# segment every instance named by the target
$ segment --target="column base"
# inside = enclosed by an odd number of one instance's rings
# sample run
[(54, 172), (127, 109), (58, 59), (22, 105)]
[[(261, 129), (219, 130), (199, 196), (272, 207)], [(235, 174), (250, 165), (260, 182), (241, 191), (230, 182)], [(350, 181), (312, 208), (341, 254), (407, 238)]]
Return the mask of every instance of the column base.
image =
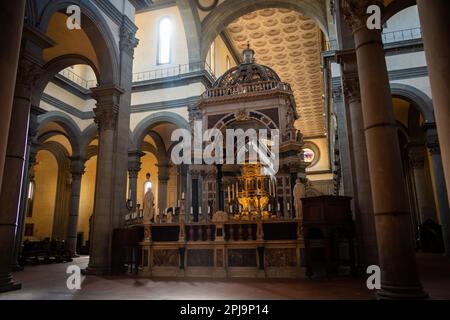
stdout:
[(22, 286), (21, 283), (19, 283), (13, 280), (11, 275), (9, 275), (3, 278), (0, 278), (0, 293), (3, 292), (5, 292), (17, 290), (21, 289)]
[(89, 267), (89, 266), (85, 269), (81, 270), (81, 273), (84, 275), (89, 275), (102, 276), (111, 275), (111, 269), (108, 267)]
[(18, 264), (13, 264), (11, 268), (13, 272), (23, 271), (24, 269), (24, 267)]
[(382, 289), (378, 290), (376, 293), (376, 299), (381, 300), (420, 300), (429, 299), (429, 295), (424, 291), (422, 287), (418, 286), (419, 287), (400, 287), (388, 286), (382, 285)]

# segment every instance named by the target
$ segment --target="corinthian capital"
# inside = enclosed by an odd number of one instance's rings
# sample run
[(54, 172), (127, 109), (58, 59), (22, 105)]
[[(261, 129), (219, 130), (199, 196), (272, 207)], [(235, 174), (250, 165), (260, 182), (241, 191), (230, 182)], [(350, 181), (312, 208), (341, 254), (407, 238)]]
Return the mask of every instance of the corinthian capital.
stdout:
[(359, 81), (358, 77), (343, 77), (343, 86), (344, 94), (348, 102), (349, 101), (356, 100), (361, 100), (360, 89)]
[(344, 16), (344, 18), (349, 26), (354, 30), (361, 28), (366, 26), (369, 15), (367, 12), (367, 8), (372, 5), (377, 5), (382, 11), (384, 8), (384, 4), (382, 0), (342, 0), (342, 9)]
[(23, 56), (19, 62), (16, 79), (16, 94), (22, 94), (24, 90), (28, 96), (31, 92), (31, 90), (35, 87), (37, 83), (44, 73), (44, 71), (40, 65), (34, 61), (24, 57)]
[(138, 45), (139, 41), (135, 36), (136, 29), (137, 29), (135, 25), (130, 21), (126, 19), (124, 19), (120, 28), (120, 43), (119, 43), (121, 51), (125, 51), (127, 53), (132, 57), (134, 53), (134, 48)]
[(101, 87), (91, 88), (92, 95), (97, 101), (96, 108), (94, 108), (95, 117), (95, 121), (98, 125), (100, 130), (113, 130), (116, 125), (119, 109), (120, 95), (125, 91), (115, 86), (105, 86)]

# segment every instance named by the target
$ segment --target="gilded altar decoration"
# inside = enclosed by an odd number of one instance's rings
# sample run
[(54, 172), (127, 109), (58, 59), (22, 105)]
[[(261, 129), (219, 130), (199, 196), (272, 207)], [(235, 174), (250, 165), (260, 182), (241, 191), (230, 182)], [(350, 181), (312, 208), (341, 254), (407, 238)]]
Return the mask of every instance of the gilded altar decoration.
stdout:
[(239, 179), (237, 199), (241, 207), (239, 218), (242, 220), (250, 220), (254, 218), (268, 218), (269, 214), (267, 206), (270, 200), (269, 187), (270, 182), (269, 177), (261, 174), (261, 163), (255, 164), (246, 164), (242, 166), (242, 173)]
[(235, 115), (236, 122), (237, 121), (245, 121), (249, 119), (248, 113), (243, 109), (241, 110), (239, 110)]

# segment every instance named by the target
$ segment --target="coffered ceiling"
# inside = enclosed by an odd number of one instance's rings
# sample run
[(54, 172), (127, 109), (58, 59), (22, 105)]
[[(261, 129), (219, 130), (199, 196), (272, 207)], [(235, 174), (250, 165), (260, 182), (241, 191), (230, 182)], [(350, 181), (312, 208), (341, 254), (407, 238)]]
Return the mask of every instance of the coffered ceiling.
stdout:
[(250, 43), (251, 48), (255, 50), (256, 62), (273, 68), (278, 74), (283, 82), (291, 83), (300, 118), (296, 123), (296, 127), (307, 137), (324, 135), (326, 131), (326, 126), (323, 96), (324, 92), (323, 78), (321, 70), (320, 59), (321, 31), (314, 21), (297, 12), (286, 9), (262, 9), (243, 16), (230, 24), (227, 28), (226, 33), (237, 50), (241, 51)]

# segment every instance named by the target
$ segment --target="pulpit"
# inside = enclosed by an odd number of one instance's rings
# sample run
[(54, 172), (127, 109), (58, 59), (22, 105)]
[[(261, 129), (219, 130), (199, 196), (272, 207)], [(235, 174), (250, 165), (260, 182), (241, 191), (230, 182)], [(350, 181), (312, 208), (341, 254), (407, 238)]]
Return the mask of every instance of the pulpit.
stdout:
[(352, 275), (355, 273), (355, 250), (354, 246), (355, 230), (351, 209), (351, 198), (339, 196), (320, 196), (316, 197), (302, 198), (303, 210), (303, 230), (305, 241), (306, 276), (310, 277), (320, 269), (325, 269), (326, 276), (329, 277), (333, 274), (337, 274), (339, 269), (343, 267), (347, 267)]

